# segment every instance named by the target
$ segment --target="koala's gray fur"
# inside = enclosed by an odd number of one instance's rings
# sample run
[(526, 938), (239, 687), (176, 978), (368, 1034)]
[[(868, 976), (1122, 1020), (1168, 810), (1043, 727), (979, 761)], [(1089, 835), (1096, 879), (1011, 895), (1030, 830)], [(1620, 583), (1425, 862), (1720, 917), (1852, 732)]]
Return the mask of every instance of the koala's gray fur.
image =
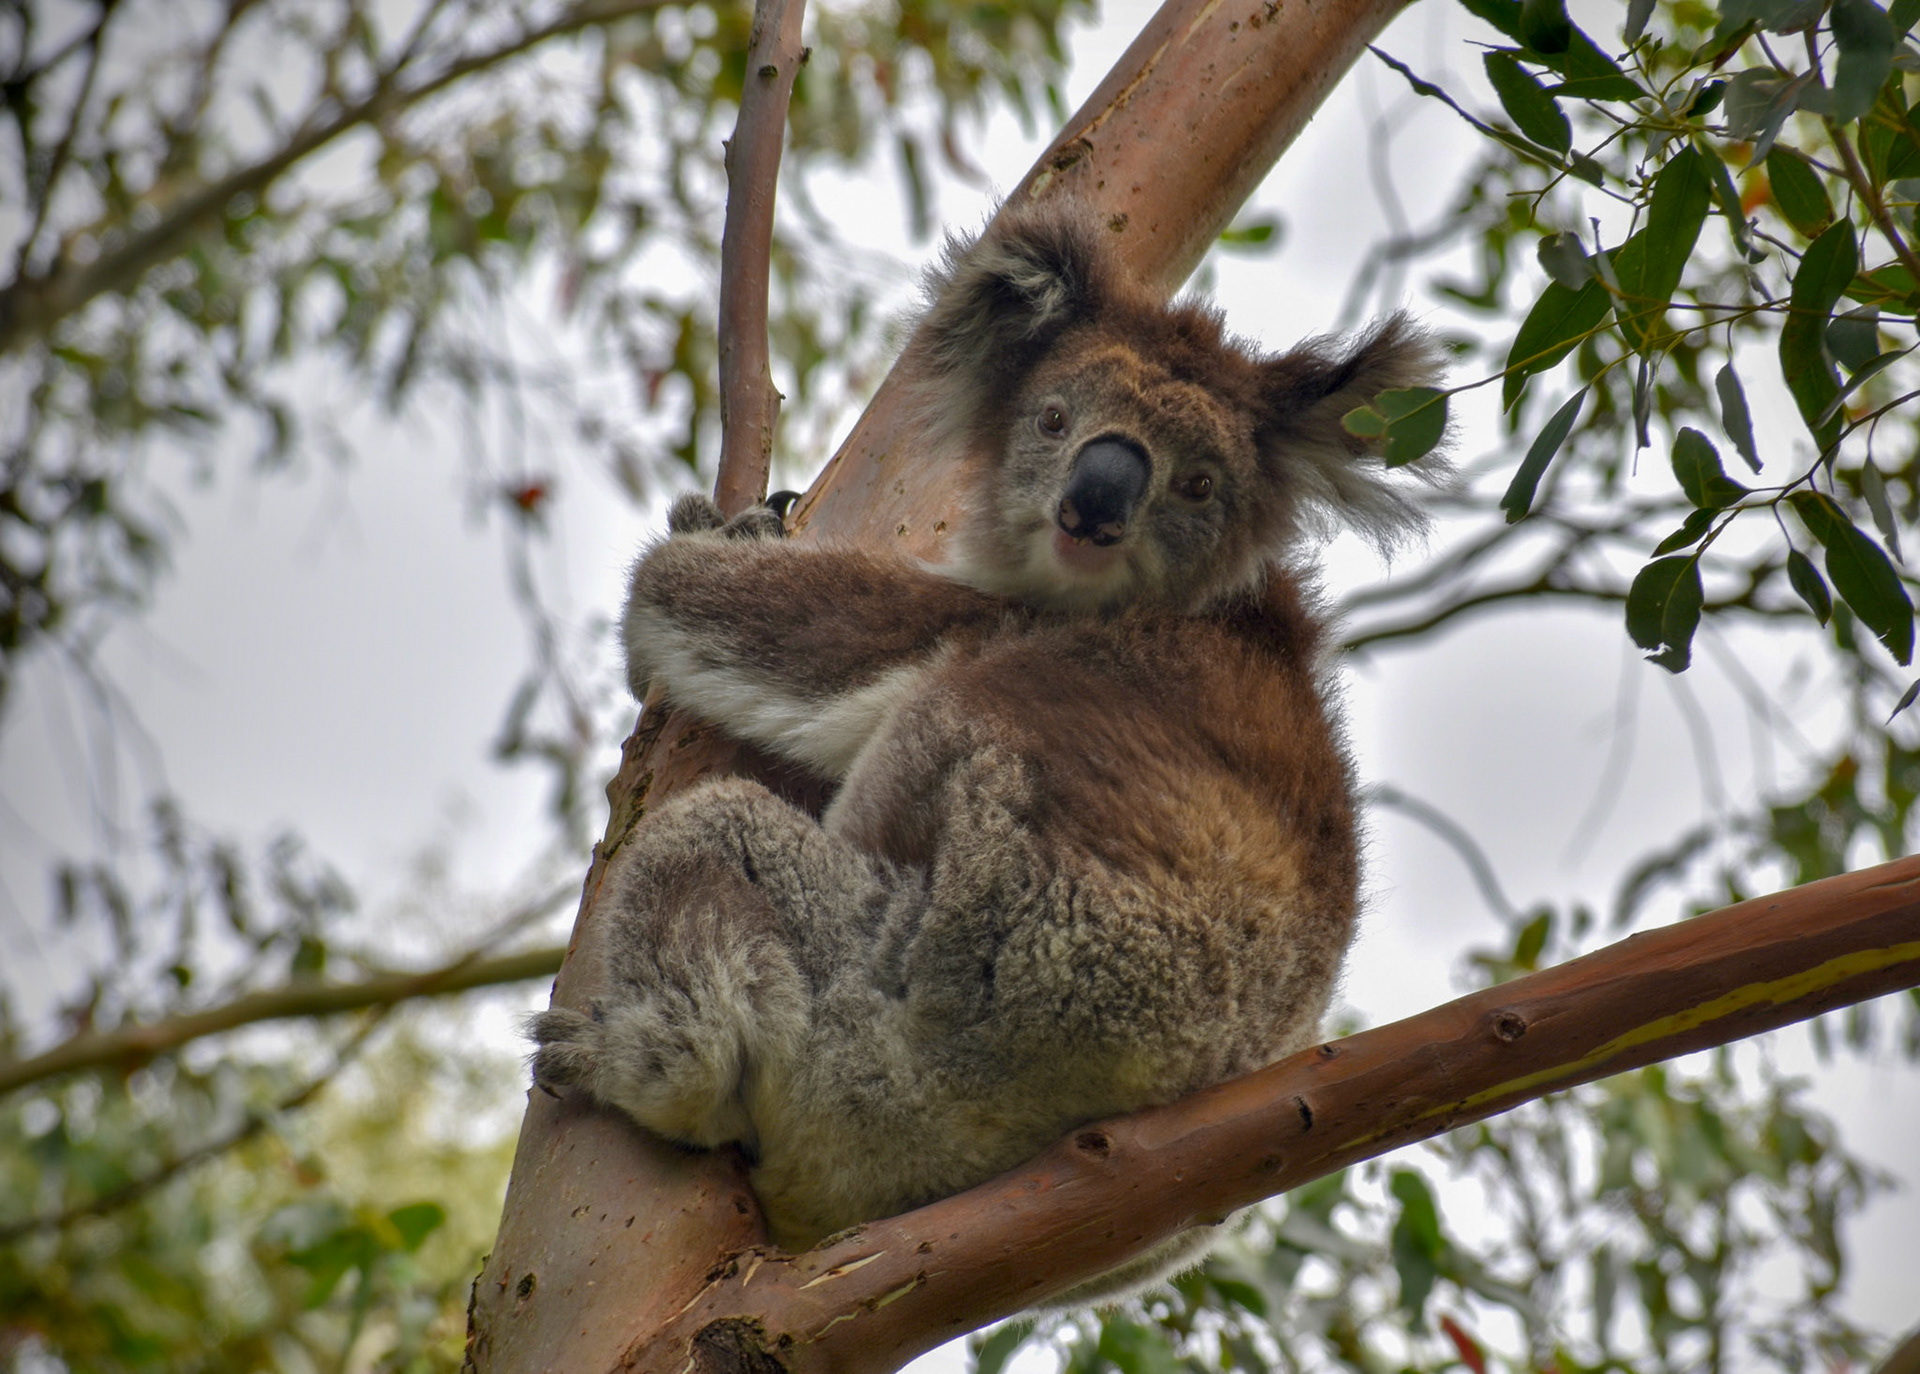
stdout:
[[(933, 571), (883, 551), (781, 543), (778, 518), (761, 509), (724, 526), (704, 497), (676, 504), (668, 537), (635, 565), (624, 623), (629, 679), (838, 785), (819, 821), (743, 779), (688, 790), (645, 819), (614, 857), (599, 908), (610, 973), (589, 1014), (557, 1007), (533, 1021), (539, 1083), (578, 1086), (665, 1137), (698, 1146), (743, 1145), (774, 1239), (789, 1247), (959, 1191), (1020, 1163), (1079, 1123), (1152, 1105), (1271, 1062), (1313, 1040), (1351, 932), (1358, 875), (1347, 762), (1318, 692), (1322, 632), (1287, 565), (1306, 529), (1339, 519), (1382, 537), (1418, 518), (1341, 416), (1388, 388), (1430, 382), (1438, 369), (1431, 344), (1398, 317), (1345, 347), (1321, 341), (1269, 359), (1228, 338), (1211, 310), (1163, 303), (1125, 276), (1087, 218), (1058, 210), (1003, 214), (974, 245), (953, 248), (912, 352), (927, 444), (968, 451), (981, 474), (953, 567)], [(1065, 1299), (1111, 1296), (1205, 1250), (1204, 1226)]]

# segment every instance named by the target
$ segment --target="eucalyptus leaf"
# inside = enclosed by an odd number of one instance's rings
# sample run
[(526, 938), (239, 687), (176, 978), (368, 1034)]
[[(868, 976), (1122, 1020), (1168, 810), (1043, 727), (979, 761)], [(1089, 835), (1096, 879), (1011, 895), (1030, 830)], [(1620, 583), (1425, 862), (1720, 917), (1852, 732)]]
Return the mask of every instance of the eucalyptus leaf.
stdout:
[(1713, 193), (1704, 157), (1689, 144), (1671, 157), (1654, 179), (1645, 230), (1624, 246), (1614, 262), (1625, 301), (1615, 306), (1623, 334), (1637, 350), (1644, 351), (1660, 337), (1665, 308), (1678, 287), (1708, 211)]
[(1560, 153), (1568, 152), (1571, 141), (1571, 130), (1566, 116), (1554, 99), (1535, 78), (1522, 67), (1511, 52), (1493, 51), (1484, 54), (1483, 65), (1503, 109), (1519, 131), (1534, 142)]
[(1652, 552), (1657, 556), (1672, 553), (1698, 542), (1708, 531), (1721, 512), (1711, 509), (1697, 509), (1689, 514), (1678, 529), (1658, 543)]
[(1843, 125), (1859, 119), (1873, 107), (1892, 69), (1895, 34), (1887, 13), (1873, 0), (1834, 0), (1830, 15), (1830, 28), (1839, 51), (1832, 84), (1829, 117)]
[(1794, 509), (1826, 550), (1826, 577), (1839, 595), (1903, 667), (1911, 663), (1914, 644), (1913, 605), (1895, 569), (1882, 548), (1856, 527), (1844, 511), (1830, 498), (1818, 492), (1799, 492), (1789, 498)]
[[(1508, 352), (1502, 395), (1502, 409), (1510, 409), (1519, 396), (1527, 377), (1557, 363), (1576, 347), (1603, 321), (1611, 305), (1611, 298), (1603, 282), (1597, 278), (1576, 291), (1556, 282), (1549, 283), (1522, 323)], [(1596, 270), (1602, 270), (1602, 261), (1595, 259)]]
[(1527, 46), (1536, 53), (1553, 54), (1565, 52), (1571, 40), (1572, 26), (1567, 14), (1564, 0), (1520, 0), (1520, 28)]
[(1838, 419), (1827, 410), (1840, 393), (1838, 375), (1824, 345), (1829, 314), (1855, 276), (1858, 260), (1852, 225), (1844, 220), (1830, 227), (1809, 245), (1794, 275), (1790, 300), (1791, 310), (1782, 324), (1778, 350), (1785, 380), (1813, 437), (1824, 451), (1838, 439)]
[(1761, 462), (1755, 445), (1750, 414), (1742, 386), (1731, 362), (1720, 368), (1715, 378), (1715, 389), (1720, 405), (1723, 428), (1739, 453), (1756, 474), (1761, 471)]
[(1765, 162), (1770, 194), (1774, 204), (1793, 227), (1809, 240), (1816, 237), (1833, 222), (1833, 208), (1822, 180), (1798, 152), (1777, 144), (1767, 155)]
[(1658, 558), (1643, 567), (1630, 586), (1625, 611), (1628, 634), (1639, 647), (1652, 651), (1649, 660), (1673, 673), (1683, 672), (1689, 665), (1692, 638), (1697, 629), (1704, 598), (1697, 560), (1691, 556), (1680, 555)]
[(1528, 513), (1540, 481), (1572, 430), (1587, 394), (1587, 388), (1582, 388), (1560, 406), (1532, 442), (1500, 502), (1509, 524), (1518, 521)]
[(1695, 506), (1707, 510), (1718, 510), (1734, 504), (1749, 494), (1747, 489), (1726, 476), (1717, 451), (1708, 439), (1697, 430), (1687, 427), (1680, 430), (1675, 439), (1670, 456), (1671, 466), (1684, 493)]
[(1899, 531), (1883, 477), (1870, 458), (1863, 466), (1860, 474), (1862, 495), (1877, 530), (1895, 559), (1904, 563), (1899, 544)]
[(1594, 262), (1588, 257), (1578, 234), (1570, 231), (1547, 235), (1540, 240), (1536, 249), (1536, 256), (1542, 267), (1554, 281), (1570, 289), (1577, 290), (1595, 277)]
[(1822, 626), (1826, 625), (1832, 614), (1832, 601), (1824, 580), (1810, 559), (1797, 549), (1789, 549), (1786, 564), (1790, 584)]

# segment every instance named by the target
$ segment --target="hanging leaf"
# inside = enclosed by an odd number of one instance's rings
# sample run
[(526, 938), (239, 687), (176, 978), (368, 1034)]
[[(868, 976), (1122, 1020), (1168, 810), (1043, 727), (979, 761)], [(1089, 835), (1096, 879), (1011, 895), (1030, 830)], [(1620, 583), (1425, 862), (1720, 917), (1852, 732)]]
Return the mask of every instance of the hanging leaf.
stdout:
[(1787, 558), (1787, 571), (1790, 584), (1812, 612), (1820, 625), (1825, 626), (1830, 618), (1832, 609), (1831, 598), (1824, 580), (1809, 558), (1797, 549), (1790, 549)]
[(1830, 356), (1850, 373), (1856, 372), (1881, 356), (1879, 345), (1879, 311), (1877, 306), (1861, 306), (1834, 317), (1827, 327), (1824, 341)]
[(1837, 504), (1822, 493), (1800, 492), (1790, 498), (1794, 509), (1826, 550), (1826, 575), (1835, 591), (1903, 666), (1911, 662), (1914, 643), (1913, 606), (1887, 554), (1857, 527)]
[(1630, 101), (1646, 97), (1648, 93), (1629, 77), (1578, 28), (1574, 28), (1564, 53), (1548, 59), (1549, 63), (1564, 79), (1554, 93), (1562, 97), (1601, 101)]
[(1909, 707), (1920, 694), (1920, 680), (1916, 680), (1908, 686), (1889, 714), (1885, 723), (1890, 726), (1892, 721)]
[(1566, 115), (1538, 81), (1519, 64), (1511, 52), (1493, 51), (1484, 54), (1483, 65), (1503, 109), (1519, 131), (1533, 141), (1560, 153), (1568, 152), (1571, 142), (1571, 130)]
[(1690, 546), (1704, 536), (1720, 512), (1712, 509), (1697, 509), (1688, 515), (1680, 528), (1656, 545), (1653, 552), (1656, 556), (1671, 553)]
[(1623, 36), (1627, 44), (1631, 45), (1639, 41), (1655, 9), (1655, 0), (1629, 0), (1627, 16), (1623, 32)]
[(1536, 256), (1542, 267), (1554, 281), (1576, 291), (1595, 277), (1594, 263), (1586, 254), (1579, 235), (1573, 232), (1562, 232), (1543, 237), (1537, 245)]
[(1904, 562), (1899, 545), (1898, 529), (1883, 478), (1874, 464), (1868, 459), (1861, 471), (1862, 494), (1878, 532), (1896, 560)]
[(1587, 394), (1587, 388), (1582, 388), (1560, 407), (1536, 436), (1500, 502), (1500, 508), (1505, 512), (1508, 523), (1517, 522), (1528, 513), (1540, 480), (1570, 433)]
[(1444, 435), (1447, 421), (1448, 395), (1429, 386), (1383, 391), (1371, 405), (1357, 408), (1343, 416), (1343, 427), (1354, 436), (1387, 440), (1381, 457), (1389, 469), (1410, 463), (1432, 451)]
[(1789, 148), (1777, 145), (1766, 155), (1765, 166), (1772, 200), (1781, 213), (1802, 236), (1810, 240), (1816, 237), (1833, 222), (1833, 208), (1822, 181), (1800, 154)]
[(1891, 72), (1895, 39), (1894, 30), (1886, 12), (1871, 0), (1834, 0), (1830, 16), (1830, 28), (1840, 52), (1832, 83), (1829, 117), (1839, 124), (1845, 125), (1865, 115), (1874, 105)]
[(1689, 667), (1691, 642), (1698, 625), (1704, 597), (1697, 560), (1690, 556), (1673, 556), (1656, 559), (1643, 567), (1630, 586), (1626, 604), (1626, 623), (1629, 634), (1637, 645), (1652, 652), (1649, 660), (1676, 674)]
[(1563, 0), (1520, 0), (1520, 29), (1527, 46), (1538, 54), (1556, 54), (1565, 52), (1571, 40), (1572, 28)]
[(1829, 315), (1856, 273), (1858, 261), (1852, 226), (1844, 220), (1830, 227), (1809, 245), (1794, 276), (1790, 300), (1791, 309), (1782, 327), (1779, 348), (1783, 374), (1811, 434), (1824, 451), (1838, 439), (1839, 417), (1826, 412), (1839, 393), (1839, 376), (1823, 345)]
[(1723, 428), (1739, 453), (1755, 473), (1760, 472), (1761, 466), (1754, 440), (1750, 415), (1743, 389), (1730, 361), (1720, 369), (1715, 378), (1715, 390), (1720, 403)]
[[(1554, 365), (1588, 337), (1605, 317), (1612, 300), (1602, 280), (1595, 278), (1577, 291), (1555, 282), (1549, 283), (1522, 323), (1509, 350), (1502, 393), (1502, 409), (1510, 409), (1520, 395), (1527, 377)], [(1603, 255), (1591, 260), (1603, 276), (1606, 269)]]
[(1637, 351), (1645, 351), (1660, 334), (1665, 308), (1675, 292), (1696, 243), (1711, 201), (1711, 186), (1705, 163), (1698, 150), (1689, 145), (1673, 156), (1655, 177), (1645, 230), (1623, 246), (1614, 263), (1625, 301), (1616, 309), (1622, 332)]
[(1684, 493), (1695, 506), (1707, 510), (1719, 510), (1736, 503), (1748, 494), (1748, 489), (1726, 477), (1718, 454), (1711, 442), (1697, 430), (1688, 427), (1681, 429), (1674, 442), (1670, 457), (1672, 468)]

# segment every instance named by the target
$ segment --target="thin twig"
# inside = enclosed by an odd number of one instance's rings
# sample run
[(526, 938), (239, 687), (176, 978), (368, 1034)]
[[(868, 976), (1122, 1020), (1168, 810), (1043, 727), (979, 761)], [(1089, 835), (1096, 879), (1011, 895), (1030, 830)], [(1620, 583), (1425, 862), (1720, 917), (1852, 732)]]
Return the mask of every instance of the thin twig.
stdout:
[(604, 0), (566, 11), (560, 18), (520, 34), (502, 46), (455, 60), (437, 74), (401, 89), (392, 84), (400, 72), (389, 68), (366, 98), (342, 109), (335, 116), (291, 136), (277, 151), (184, 197), (148, 230), (130, 236), (121, 249), (82, 266), (65, 259), (44, 275), (19, 278), (0, 291), (0, 356), (7, 354), (103, 294), (128, 290), (146, 271), (180, 252), (195, 234), (240, 194), (256, 194), (295, 164), (354, 129), (390, 117), (461, 80), (555, 38), (624, 17), (661, 8), (674, 0)]
[(757, 0), (738, 119), (725, 153), (729, 190), (721, 250), (718, 343), (722, 445), (715, 495), (722, 512), (733, 515), (763, 499), (767, 490), (774, 431), (782, 398), (771, 378), (767, 325), (772, 235), (776, 188), (792, 87), (808, 53), (800, 44), (806, 0)]
[(226, 1133), (167, 1161), (156, 1169), (88, 1201), (0, 1226), (0, 1245), (6, 1245), (29, 1234), (63, 1228), (85, 1217), (102, 1215), (131, 1204), (193, 1166), (232, 1150), (265, 1130), (274, 1121), (305, 1106), (339, 1075), (394, 1008), (382, 1005), (353, 1034), (324, 1070), (267, 1108), (248, 1114), (238, 1125)]
[(22, 1060), (0, 1061), (0, 1094), (58, 1074), (128, 1062), (142, 1062), (203, 1037), (270, 1020), (320, 1016), (392, 1005), (418, 997), (451, 995), (469, 990), (551, 976), (558, 970), (565, 952), (563, 947), (550, 947), (487, 959), (463, 958), (436, 970), (385, 974), (352, 983), (294, 982), (278, 988), (247, 994), (223, 1005), (143, 1025), (79, 1034), (39, 1055)]

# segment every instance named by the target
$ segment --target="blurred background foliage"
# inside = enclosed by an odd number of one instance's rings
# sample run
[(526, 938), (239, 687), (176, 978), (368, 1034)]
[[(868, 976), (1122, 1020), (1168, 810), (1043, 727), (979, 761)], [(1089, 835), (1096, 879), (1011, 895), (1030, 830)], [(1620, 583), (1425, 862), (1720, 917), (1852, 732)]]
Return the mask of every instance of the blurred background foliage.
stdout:
[[(0, 977), (0, 1153), (0, 1367), (22, 1371), (457, 1369), (468, 1286), (496, 1219), (523, 1078), (466, 1028), (499, 1009), (483, 991), (429, 1005), (388, 997), (346, 1016), (250, 1026), (158, 1054), (119, 1034), (298, 988), (474, 959), (516, 944), (582, 864), (613, 720), (576, 647), (589, 633), (544, 600), (529, 565), (557, 479), (543, 452), (562, 433), (594, 455), (633, 503), (710, 474), (717, 445), (713, 310), (725, 139), (743, 74), (749, 8), (649, 1), (15, 0), (0, 12), (0, 700), (28, 660), (55, 664), (111, 723), (130, 716), (98, 648), (147, 606), (186, 530), (167, 497), (182, 482), (272, 482), (315, 462), (352, 465), (354, 433), (310, 386), (320, 366), (395, 413), (434, 412), (462, 433), (473, 514), (499, 524), (530, 647), (494, 752), (552, 775), (548, 860), (513, 890), (481, 894), (458, 930), (367, 929), (351, 886), (292, 831), (259, 843), (206, 832), (161, 788), (126, 859), (62, 863), (48, 929), (19, 932), (84, 968), (77, 993)], [(1461, 0), (1483, 38), (1473, 87), (1383, 54), (1423, 98), (1447, 101), (1485, 140), (1433, 225), (1393, 225), (1352, 286), (1350, 320), (1420, 288), (1459, 356), (1456, 391), (1371, 420), (1391, 428), (1481, 385), (1501, 390), (1504, 435), (1460, 461), (1429, 559), (1344, 599), (1353, 655), (1423, 649), (1486, 613), (1556, 602), (1606, 606), (1665, 670), (1686, 671), (1698, 644), (1740, 682), (1757, 729), (1793, 741), (1790, 778), (1628, 865), (1607, 907), (1514, 907), (1459, 827), (1386, 787), (1373, 796), (1448, 836), (1478, 876), (1505, 933), (1468, 960), (1475, 980), (1499, 980), (1578, 953), (1644, 922), (1908, 852), (1920, 764), (1911, 713), (1912, 600), (1901, 548), (1920, 506), (1911, 337), (1920, 300), (1916, 0), (1636, 0), (1583, 31), (1554, 0)], [(1896, 1333), (1858, 1331), (1837, 1312), (1845, 1221), (1883, 1184), (1779, 1072), (1724, 1054), (1593, 1085), (1302, 1189), (1263, 1212), (1204, 1270), (1114, 1314), (1008, 1325), (975, 1341), (977, 1365), (1099, 1370), (1836, 1370), (1865, 1367)], [(1042, 130), (1061, 119), (1065, 35), (1083, 5), (878, 2), (815, 5), (793, 115), (771, 304), (784, 452), (817, 454), (879, 376), (891, 349), (887, 272), (842, 237), (813, 173), (891, 166), (915, 235), (932, 232), (940, 178), (976, 179), (968, 133), (999, 108)], [(1761, 632), (1814, 645), (1825, 719), (1814, 731), (1744, 659)], [(1905, 997), (1822, 1021), (1824, 1051), (1920, 1050), (1920, 1002)], [(107, 1045), (82, 1072), (36, 1073), (32, 1056), (94, 1035)], [(1278, 225), (1256, 221), (1228, 236), (1239, 252), (1277, 247)], [(1673, 467), (1665, 495), (1626, 485), (1638, 463)], [(598, 372), (575, 370), (560, 335), (590, 341)]]

